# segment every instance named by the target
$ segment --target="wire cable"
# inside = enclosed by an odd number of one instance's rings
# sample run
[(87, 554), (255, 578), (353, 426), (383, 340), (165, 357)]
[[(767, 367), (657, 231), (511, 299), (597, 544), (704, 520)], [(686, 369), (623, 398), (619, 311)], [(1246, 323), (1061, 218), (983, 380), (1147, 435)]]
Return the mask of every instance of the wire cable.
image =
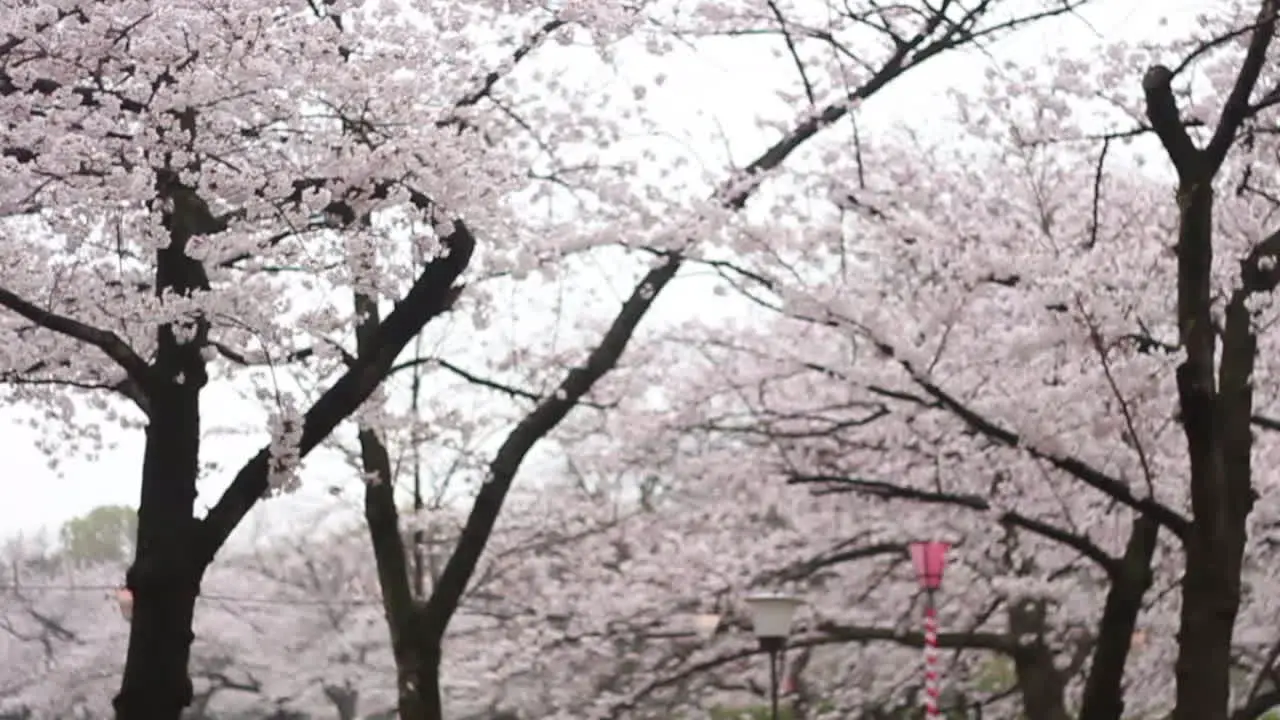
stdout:
[[(241, 604), (296, 606), (358, 605), (376, 605), (382, 602), (377, 599), (299, 599), (241, 596), (201, 593), (196, 599)], [(77, 585), (29, 584), (24, 583), (19, 585), (0, 585), (0, 594), (17, 595), (24, 592), (47, 593), (113, 592), (120, 589), (120, 585)]]

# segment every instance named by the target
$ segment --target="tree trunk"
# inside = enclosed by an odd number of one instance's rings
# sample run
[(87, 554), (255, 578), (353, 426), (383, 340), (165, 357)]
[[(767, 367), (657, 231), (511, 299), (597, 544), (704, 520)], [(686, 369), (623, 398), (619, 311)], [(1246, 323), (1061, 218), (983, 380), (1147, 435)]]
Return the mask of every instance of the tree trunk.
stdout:
[[(585, 364), (568, 372), (555, 391), (545, 398), (512, 430), (490, 464), (489, 474), (474, 500), (472, 510), (439, 579), (426, 601), (413, 602), (409, 587), (409, 567), (400, 534), (391, 483), (387, 480), (366, 489), (366, 513), (375, 549), (384, 596), (397, 661), (403, 720), (443, 720), (439, 673), (444, 636), (480, 560), (520, 466), (529, 451), (565, 417), (604, 375), (615, 367), (635, 331), (661, 290), (676, 276), (682, 261), (674, 256), (648, 272), (632, 292), (599, 344), (589, 354)], [(391, 478), (386, 449), (372, 432), (361, 434), (363, 459), (385, 465), (373, 476)], [(368, 296), (356, 295), (356, 311), (367, 320), (357, 328), (358, 351), (377, 316), (376, 304)]]
[[(193, 318), (193, 336), (179, 337), (171, 325), (161, 325), (157, 332), (157, 353), (146, 390), (150, 400), (150, 416), (146, 433), (135, 559), (126, 576), (126, 587), (133, 593), (134, 601), (126, 664), (120, 692), (113, 701), (117, 720), (177, 720), (192, 698), (192, 686), (188, 673), (194, 608), (204, 567), (194, 561), (197, 525), (194, 515), (200, 444), (200, 393), (208, 379), (201, 351), (209, 328), (203, 318)], [(155, 285), (161, 299), (168, 293), (184, 296), (209, 287), (203, 267), (184, 253), (188, 240), (207, 226), (208, 208), (192, 201), (187, 190), (173, 184), (163, 191), (174, 198), (174, 210), (163, 218), (172, 238), (169, 246), (157, 251)]]
[(422, 607), (415, 609), (414, 620), (411, 626), (414, 630), (413, 638), (416, 679), (416, 689), (420, 704), (419, 709), (419, 720), (444, 720), (442, 687), (440, 681), (440, 666), (442, 658), (442, 651), (438, 644), (433, 642), (426, 626), (426, 617)]
[(1211, 293), (1213, 191), (1211, 174), (1180, 183), (1178, 194), (1181, 213), (1178, 253), (1178, 320), (1186, 357), (1176, 372), (1183, 426), (1189, 452), (1191, 501), (1194, 522), (1184, 544), (1186, 562), (1182, 590), (1178, 657), (1175, 664), (1176, 707), (1171, 720), (1226, 720), (1228, 716), (1231, 642), (1240, 600), (1240, 579), (1246, 534), (1245, 523), (1252, 506), (1251, 467), (1252, 374), (1256, 344), (1245, 302), (1246, 295), (1237, 292), (1227, 306), (1220, 368), (1215, 379), (1214, 366), (1217, 340), (1212, 322)]
[(1065, 707), (1066, 674), (1054, 666), (1055, 654), (1043, 641), (1045, 630), (1045, 608), (1042, 601), (1024, 600), (1010, 607), (1008, 614), (1010, 633), (1011, 637), (1033, 636), (1033, 642), (1018, 645), (1012, 652), (1019, 693), (1023, 700), (1024, 712), (1027, 720), (1072, 720)]
[[(397, 672), (398, 706), (400, 720), (436, 720), (440, 718), (438, 668), (439, 648), (423, 646), (431, 642), (421, 634), (420, 603), (415, 601), (411, 588), (410, 567), (400, 528), (391, 463), (387, 446), (374, 428), (360, 427), (359, 433), (362, 467), (367, 479), (365, 491), (365, 516), (375, 560)], [(354, 306), (360, 321), (356, 329), (358, 357), (376, 351), (372, 345), (374, 333), (380, 322), (379, 310), (375, 299), (366, 294), (357, 292), (354, 297)]]
[(339, 720), (357, 720), (359, 697), (358, 690), (350, 686), (349, 682), (340, 686), (336, 685), (325, 685), (323, 689), (324, 694), (333, 704)]
[(1151, 564), (1155, 549), (1159, 526), (1154, 520), (1140, 515), (1134, 522), (1124, 555), (1112, 574), (1081, 704), (1080, 717), (1092, 720), (1121, 720), (1124, 712), (1124, 672), (1143, 599), (1152, 582)]
[(192, 685), (187, 671), (193, 634), (191, 630), (199, 581), (190, 574), (171, 565), (157, 567), (154, 573), (142, 579), (139, 573), (131, 573), (130, 581), (135, 597), (126, 664), (121, 688), (113, 703), (118, 720), (177, 720), (192, 699)]
[(365, 516), (373, 549), (397, 674), (399, 717), (403, 720), (429, 720), (440, 717), (430, 713), (431, 692), (423, 690), (438, 687), (438, 679), (432, 676), (438, 669), (438, 663), (426, 662), (430, 656), (438, 656), (440, 652), (422, 646), (425, 639), (420, 636), (420, 603), (415, 602), (410, 589), (409, 566), (399, 525), (389, 458), (385, 445), (374, 430), (362, 427), (359, 433), (363, 467), (368, 476), (375, 479), (365, 486)]
[(1224, 309), (1221, 358), (1214, 377), (1219, 329), (1214, 326), (1213, 259), (1214, 181), (1252, 111), (1250, 100), (1265, 64), (1277, 21), (1274, 2), (1260, 2), (1256, 21), (1250, 29), (1247, 49), (1210, 140), (1201, 148), (1187, 135), (1172, 87), (1174, 72), (1161, 64), (1151, 67), (1142, 79), (1146, 115), (1178, 174), (1177, 315), (1180, 344), (1186, 355), (1176, 372), (1180, 409), (1189, 458), (1192, 523), (1181, 536), (1185, 555), (1178, 656), (1175, 663), (1176, 703), (1171, 720), (1225, 720), (1229, 716), (1231, 639), (1239, 606), (1243, 550), (1247, 533), (1245, 524), (1254, 500), (1251, 477), (1253, 371), (1257, 349), (1248, 302), (1253, 294), (1274, 291), (1278, 281), (1270, 238), (1258, 244), (1240, 264), (1241, 287), (1233, 291)]

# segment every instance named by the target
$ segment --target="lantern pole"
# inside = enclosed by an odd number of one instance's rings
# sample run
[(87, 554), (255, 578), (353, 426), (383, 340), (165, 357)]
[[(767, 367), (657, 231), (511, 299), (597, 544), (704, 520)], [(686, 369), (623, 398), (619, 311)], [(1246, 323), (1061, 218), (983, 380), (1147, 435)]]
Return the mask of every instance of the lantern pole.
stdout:
[(781, 656), (784, 653), (794, 614), (802, 603), (800, 599), (791, 596), (771, 594), (760, 594), (746, 598), (752, 618), (754, 632), (758, 639), (760, 649), (768, 654), (770, 674), (770, 720), (779, 720), (778, 675)]
[(932, 720), (939, 718), (938, 702), (940, 693), (940, 686), (938, 669), (937, 620), (935, 593), (934, 589), (927, 589), (925, 599), (924, 640), (925, 686), (925, 695), (926, 717)]
[(946, 560), (947, 543), (935, 541), (910, 543), (910, 553), (919, 584), (925, 592), (924, 643), (924, 659), (925, 679), (924, 688), (926, 716), (929, 720), (938, 720), (940, 716), (938, 705), (940, 696), (940, 677), (938, 667), (938, 628), (936, 594), (940, 587)]

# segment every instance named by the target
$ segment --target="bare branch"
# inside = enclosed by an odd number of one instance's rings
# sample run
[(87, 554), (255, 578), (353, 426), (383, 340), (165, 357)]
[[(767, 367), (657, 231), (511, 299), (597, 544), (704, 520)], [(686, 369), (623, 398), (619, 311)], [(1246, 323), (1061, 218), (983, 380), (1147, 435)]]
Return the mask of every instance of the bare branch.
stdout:
[[(211, 340), (206, 343), (212, 347), (223, 357), (243, 367), (271, 365), (275, 363), (269, 359), (251, 358), (245, 354), (231, 348), (225, 344), (215, 340)], [(290, 353), (277, 362), (282, 363), (289, 363), (296, 362), (310, 358), (315, 354), (314, 348), (304, 348)]]
[(1232, 89), (1224, 105), (1218, 125), (1204, 153), (1207, 166), (1206, 170), (1211, 174), (1217, 171), (1235, 140), (1239, 129), (1250, 113), (1249, 99), (1253, 92), (1266, 59), (1267, 51), (1275, 32), (1276, 10), (1276, 0), (1264, 0), (1261, 4), (1246, 54)]
[[(815, 636), (801, 636), (788, 641), (788, 647), (796, 649), (848, 643), (891, 642), (909, 647), (920, 648), (924, 646), (924, 634), (920, 632), (904, 632), (886, 628), (840, 625), (833, 623), (821, 623), (815, 629), (822, 634)], [(609, 718), (619, 718), (650, 695), (664, 688), (677, 685), (695, 676), (725, 665), (765, 652), (755, 647), (728, 653), (687, 667), (674, 674), (651, 681), (627, 700), (619, 703), (610, 709)], [(1017, 650), (1014, 639), (1004, 634), (975, 632), (939, 633), (936, 637), (938, 646), (946, 648), (974, 648), (1009, 654)]]
[(567, 24), (567, 21), (557, 18), (544, 24), (513, 52), (510, 59), (504, 65), (506, 69), (501, 72), (497, 70), (489, 72), (479, 83), (475, 90), (459, 99), (454, 105), (455, 114), (437, 124), (444, 127), (460, 123), (455, 111), (476, 105), (483, 99), (491, 97), (492, 92), (498, 81), (507, 75), (524, 59), (538, 47), (554, 32)]
[(788, 23), (774, 0), (767, 0), (767, 4), (777, 21), (789, 53), (799, 73), (809, 103), (812, 107), (817, 104), (814, 88), (809, 78), (804, 64), (800, 57), (794, 40), (788, 28)]
[(1251, 424), (1257, 427), (1273, 431), (1280, 431), (1280, 420), (1266, 416), (1255, 414), (1251, 418)]
[[(881, 499), (914, 501), (929, 504), (946, 504), (982, 512), (991, 511), (992, 505), (986, 498), (976, 495), (949, 493), (916, 489), (886, 482), (841, 476), (796, 474), (788, 477), (787, 484), (816, 484), (829, 486), (823, 490), (816, 490), (816, 494), (853, 493)], [(1021, 528), (1068, 546), (1096, 563), (1111, 576), (1120, 572), (1118, 561), (1084, 535), (1061, 529), (1043, 521), (1028, 517), (1015, 511), (1007, 511), (999, 515), (998, 523)]]
[(1142, 440), (1138, 435), (1133, 414), (1128, 401), (1121, 391), (1112, 371), (1107, 349), (1096, 323), (1084, 306), (1083, 302), (1077, 297), (1077, 308), (1084, 318), (1088, 327), (1091, 344), (1098, 355), (1102, 369), (1112, 395), (1119, 405), (1128, 436), (1137, 454), (1147, 487), (1148, 495), (1154, 497), (1155, 493), (1153, 472)]

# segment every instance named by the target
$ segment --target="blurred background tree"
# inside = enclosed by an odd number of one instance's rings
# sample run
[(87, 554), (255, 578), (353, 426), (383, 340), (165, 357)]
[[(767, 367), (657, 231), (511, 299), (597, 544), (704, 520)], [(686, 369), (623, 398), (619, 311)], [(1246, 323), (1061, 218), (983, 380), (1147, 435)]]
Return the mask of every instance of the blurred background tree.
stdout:
[(63, 524), (60, 531), (61, 549), (67, 559), (77, 563), (95, 564), (100, 563), (128, 562), (133, 554), (137, 524), (136, 511), (131, 507), (120, 505), (108, 505), (95, 508), (84, 515), (72, 519)]

